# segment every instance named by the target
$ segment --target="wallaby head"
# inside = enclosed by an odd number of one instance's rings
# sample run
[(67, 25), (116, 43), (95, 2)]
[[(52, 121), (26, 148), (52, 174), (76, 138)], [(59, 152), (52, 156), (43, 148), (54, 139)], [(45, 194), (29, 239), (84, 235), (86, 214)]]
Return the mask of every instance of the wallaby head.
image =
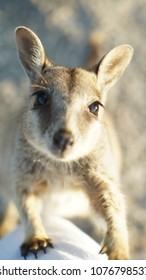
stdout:
[(39, 150), (57, 159), (66, 161), (75, 159), (83, 156), (91, 151), (97, 143), (100, 134), (107, 91), (120, 77), (123, 73), (130, 61), (133, 53), (133, 48), (129, 45), (122, 45), (115, 48), (105, 55), (100, 62), (91, 69), (87, 70), (79, 68), (68, 68), (55, 65), (46, 55), (42, 44), (40, 40), (30, 29), (23, 27), (16, 28), (16, 40), (20, 59), (22, 64), (30, 79), (32, 91), (31, 91), (27, 105), (28, 107), (23, 119), (23, 126), (26, 139)]

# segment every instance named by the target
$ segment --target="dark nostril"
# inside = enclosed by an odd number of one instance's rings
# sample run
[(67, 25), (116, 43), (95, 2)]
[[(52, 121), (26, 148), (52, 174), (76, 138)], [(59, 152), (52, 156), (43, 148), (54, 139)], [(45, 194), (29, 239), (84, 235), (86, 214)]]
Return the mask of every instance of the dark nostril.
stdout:
[(61, 129), (62, 130), (60, 130), (54, 134), (54, 139), (53, 137), (54, 144), (56, 147), (62, 151), (63, 151), (69, 146), (73, 145), (74, 140), (73, 137), (73, 136), (69, 131)]

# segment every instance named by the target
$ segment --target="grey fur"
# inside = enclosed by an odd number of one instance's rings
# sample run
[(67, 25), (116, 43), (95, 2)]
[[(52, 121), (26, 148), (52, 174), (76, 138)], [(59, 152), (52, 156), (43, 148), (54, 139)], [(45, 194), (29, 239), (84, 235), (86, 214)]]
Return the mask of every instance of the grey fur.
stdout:
[[(125, 259), (129, 258), (128, 240), (124, 202), (123, 197), (119, 188), (119, 154), (118, 143), (112, 126), (104, 108), (106, 101), (107, 90), (118, 80), (131, 60), (133, 51), (131, 46), (127, 45), (118, 46), (106, 55), (97, 66), (89, 70), (78, 68), (72, 69), (64, 67), (56, 66), (46, 57), (43, 46), (37, 36), (30, 30), (24, 27), (19, 27), (16, 31), (16, 38), (20, 60), (30, 78), (32, 86), (32, 90), (26, 105), (27, 110), (19, 121), (15, 143), (14, 154), (11, 165), (11, 185), (12, 191), (15, 195), (15, 201), (25, 228), (25, 240), (21, 247), (21, 253), (25, 258), (30, 251), (35, 252), (41, 248), (42, 241), (45, 246), (51, 246), (51, 242), (46, 233), (40, 217), (40, 201), (42, 196), (48, 195), (47, 200), (48, 204), (51, 203), (52, 193), (63, 187), (65, 190), (71, 187), (74, 189), (81, 189), (87, 196), (93, 209), (101, 212), (105, 219), (107, 224), (107, 233), (103, 243), (101, 253), (107, 252), (109, 259)], [(54, 142), (54, 136), (59, 131), (63, 131), (61, 136), (64, 142), (65, 135), (71, 135), (73, 140), (64, 145), (62, 150), (58, 138), (59, 144)], [(47, 104), (39, 106), (35, 103), (41, 90), (47, 95)], [(89, 111), (89, 106), (97, 100), (99, 106), (97, 116)]]

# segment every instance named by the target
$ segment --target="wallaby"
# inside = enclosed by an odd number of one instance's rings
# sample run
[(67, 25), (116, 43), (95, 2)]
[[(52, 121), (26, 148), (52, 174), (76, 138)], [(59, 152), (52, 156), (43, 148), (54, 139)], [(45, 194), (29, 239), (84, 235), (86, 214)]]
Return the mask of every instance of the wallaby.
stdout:
[(95, 213), (99, 211), (103, 216), (107, 225), (107, 232), (102, 245), (101, 253), (107, 253), (109, 259), (129, 259), (128, 238), (124, 200), (119, 187), (120, 183), (119, 177), (118, 144), (115, 134), (106, 112), (105, 107), (107, 92), (110, 88), (121, 76), (131, 60), (133, 52), (133, 48), (127, 44), (118, 46), (113, 49), (102, 58), (100, 62), (89, 69), (77, 68), (69, 68), (56, 65), (51, 59), (47, 57), (42, 44), (36, 34), (26, 27), (18, 27), (16, 30), (16, 41), (20, 60), (31, 82), (31, 90), (25, 105), (26, 109), (20, 118), (18, 123), (14, 149), (11, 164), (11, 187), (20, 216), (25, 229), (25, 239), (20, 249), (23, 257), (26, 258), (30, 252), (37, 256), (37, 252), (42, 249), (45, 253), (47, 247), (53, 247), (51, 239), (47, 235), (41, 219), (41, 208), (40, 203), (44, 195), (47, 195), (47, 204), (51, 203), (51, 197), (53, 192), (57, 192), (61, 188), (65, 189), (72, 188), (77, 190), (81, 189), (86, 194)]

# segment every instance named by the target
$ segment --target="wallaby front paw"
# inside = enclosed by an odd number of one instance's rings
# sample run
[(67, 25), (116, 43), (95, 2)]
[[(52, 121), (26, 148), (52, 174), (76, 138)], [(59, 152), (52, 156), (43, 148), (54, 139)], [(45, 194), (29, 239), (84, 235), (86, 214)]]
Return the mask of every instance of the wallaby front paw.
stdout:
[(106, 253), (108, 255), (108, 259), (111, 260), (127, 260), (129, 259), (129, 255), (125, 249), (124, 251), (122, 247), (121, 249), (120, 247), (116, 249), (117, 248), (107, 248), (107, 246), (104, 246), (104, 244), (99, 253), (102, 254)]
[(124, 237), (124, 235), (119, 237), (117, 234), (114, 237), (109, 234), (107, 234), (103, 243), (103, 245), (99, 253), (104, 254), (105, 252), (108, 256), (108, 259), (111, 260), (128, 260), (129, 258), (129, 248), (127, 238)]
[(22, 244), (20, 248), (21, 254), (24, 258), (25, 260), (29, 253), (35, 254), (34, 255), (36, 259), (37, 257), (37, 253), (41, 250), (43, 250), (45, 254), (46, 252), (47, 247), (49, 247), (53, 248), (53, 245), (51, 239), (47, 238), (40, 238), (34, 237), (36, 238), (32, 238)]

